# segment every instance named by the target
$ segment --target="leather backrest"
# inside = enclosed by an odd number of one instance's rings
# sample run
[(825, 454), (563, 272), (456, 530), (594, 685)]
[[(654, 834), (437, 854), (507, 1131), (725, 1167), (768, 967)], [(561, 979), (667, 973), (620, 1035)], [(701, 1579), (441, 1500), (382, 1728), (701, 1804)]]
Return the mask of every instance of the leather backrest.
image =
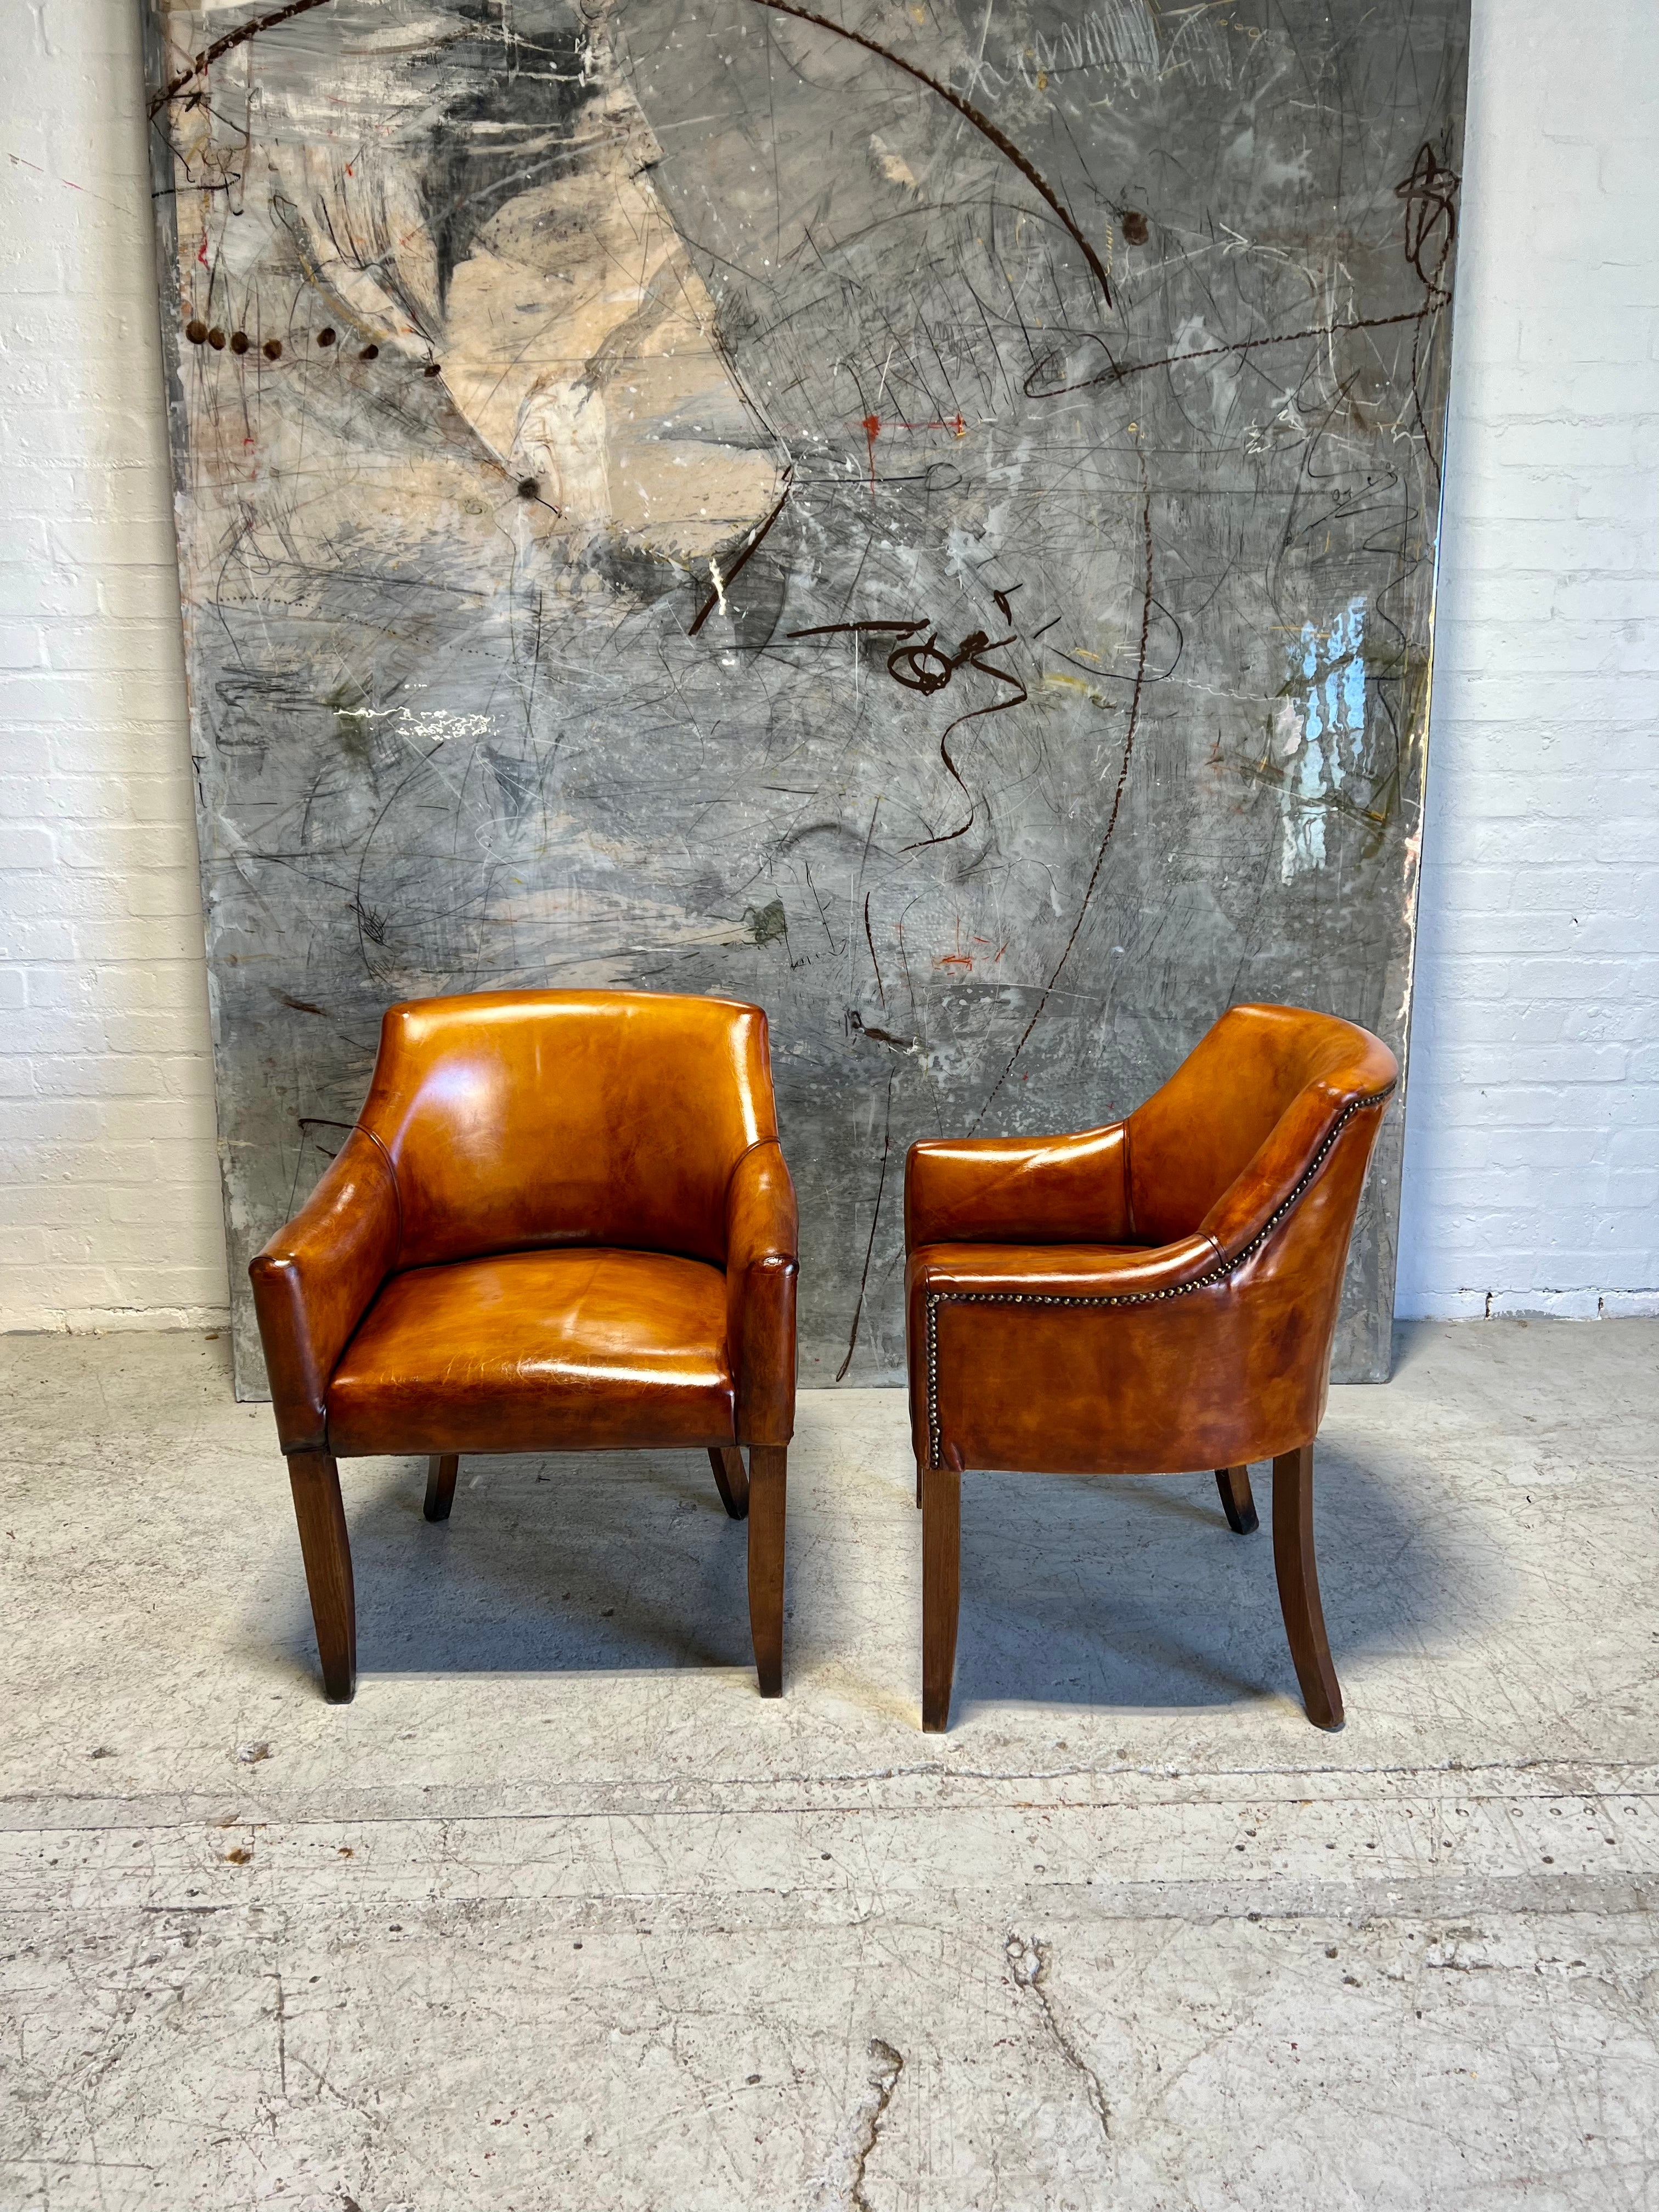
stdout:
[[(1392, 1054), (1367, 1030), (1337, 1018), (1287, 1006), (1246, 1004), (1224, 1013), (1167, 1083), (1128, 1118), (1128, 1156), (1133, 1229), (1137, 1240), (1162, 1244), (1196, 1232), (1260, 1156), (1262, 1207), (1296, 1180), (1342, 1111), (1356, 1097), (1371, 1096), (1392, 1085), (1398, 1071)], [(1276, 1146), (1268, 1142), (1283, 1124), (1287, 1141)]]
[(413, 1000), (386, 1012), (373, 1085), (358, 1124), (382, 1145), (395, 1172), (403, 1219), (399, 1267), (561, 1243), (610, 1244), (724, 1261), (726, 1190), (734, 1164), (751, 1145), (777, 1134), (765, 1015), (757, 1007), (722, 999), (620, 991), (525, 991)]

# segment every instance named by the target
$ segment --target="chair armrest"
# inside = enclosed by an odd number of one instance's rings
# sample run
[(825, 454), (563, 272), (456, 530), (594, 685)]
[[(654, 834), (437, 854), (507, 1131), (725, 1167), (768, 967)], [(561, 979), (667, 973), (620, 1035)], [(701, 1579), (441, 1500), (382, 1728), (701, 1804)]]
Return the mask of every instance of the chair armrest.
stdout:
[(739, 1444), (786, 1445), (793, 1435), (796, 1376), (796, 1287), (799, 1261), (798, 1213), (793, 1187), (777, 1139), (759, 1141), (743, 1154), (732, 1172), (726, 1198), (726, 1258), (728, 1347), (737, 1392), (736, 1438)]
[(906, 1250), (944, 1242), (1121, 1243), (1133, 1237), (1128, 1193), (1127, 1123), (1120, 1122), (1078, 1134), (1049, 1137), (933, 1140), (912, 1146), (905, 1165)]
[(1212, 1238), (1200, 1233), (1155, 1249), (1075, 1244), (1016, 1245), (989, 1243), (935, 1245), (915, 1252), (907, 1264), (907, 1286), (912, 1300), (934, 1296), (1005, 1300), (1017, 1295), (1032, 1302), (1103, 1299), (1143, 1302), (1194, 1288), (1216, 1272), (1222, 1261)]
[(354, 1130), (298, 1215), (272, 1237), (249, 1265), (257, 1314), (271, 1387), (281, 1445), (285, 1453), (325, 1448), (326, 1393), (341, 1352), (398, 1255), (402, 1231), (400, 1202), (392, 1165), (376, 1142), (360, 1128)]

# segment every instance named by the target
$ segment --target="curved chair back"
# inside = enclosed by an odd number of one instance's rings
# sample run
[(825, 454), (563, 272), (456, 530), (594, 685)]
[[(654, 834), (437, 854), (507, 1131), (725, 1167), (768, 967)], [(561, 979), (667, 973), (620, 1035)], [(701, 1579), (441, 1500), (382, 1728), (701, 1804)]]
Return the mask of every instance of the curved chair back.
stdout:
[(1366, 1030), (1338, 1018), (1280, 1005), (1243, 1005), (1224, 1012), (1167, 1083), (1127, 1118), (1129, 1211), (1135, 1241), (1160, 1246), (1200, 1231), (1215, 1232), (1248, 1202), (1250, 1192), (1283, 1196), (1330, 1129), (1357, 1099), (1370, 1100), (1393, 1085), (1398, 1071), (1392, 1054)]
[(764, 1014), (756, 1006), (711, 997), (623, 992), (518, 991), (409, 1001), (386, 1012), (372, 1087), (358, 1122), (392, 1167), (402, 1218), (398, 1265), (404, 1268), (505, 1250), (572, 1243), (631, 1246), (724, 1262), (727, 1197), (732, 1168), (747, 1149), (777, 1134)]

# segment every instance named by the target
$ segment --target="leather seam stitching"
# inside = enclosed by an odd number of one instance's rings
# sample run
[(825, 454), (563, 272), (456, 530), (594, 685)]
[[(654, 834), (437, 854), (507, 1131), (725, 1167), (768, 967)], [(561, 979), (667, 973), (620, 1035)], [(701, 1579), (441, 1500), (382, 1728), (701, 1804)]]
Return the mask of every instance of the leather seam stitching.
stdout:
[[(938, 1389), (938, 1310), (943, 1304), (1014, 1304), (1050, 1307), (1112, 1307), (1144, 1305), (1186, 1296), (1223, 1282), (1252, 1257), (1291, 1213), (1315, 1180), (1348, 1122), (1361, 1111), (1387, 1103), (1398, 1085), (1392, 1082), (1378, 1092), (1353, 1098), (1335, 1120), (1297, 1183), (1258, 1231), (1231, 1259), (1222, 1254), (1218, 1264), (1182, 1283), (1153, 1291), (1119, 1293), (1071, 1294), (1005, 1291), (928, 1291), (926, 1294), (926, 1349), (928, 1467), (936, 1470), (941, 1467)], [(1220, 1255), (1220, 1247), (1210, 1235), (1211, 1244)]]
[(781, 1150), (780, 1136), (775, 1135), (757, 1139), (744, 1147), (733, 1162), (728, 1178), (728, 1188), (732, 1178), (744, 1160), (752, 1153), (768, 1146), (777, 1146)]
[[(788, 1173), (787, 1161), (783, 1158), (781, 1136), (775, 1135), (758, 1139), (744, 1148), (733, 1163), (728, 1176), (726, 1202), (729, 1218), (732, 1189), (743, 1163), (753, 1153), (769, 1146), (777, 1148), (787, 1176)], [(778, 1261), (799, 1268), (799, 1250), (793, 1255), (766, 1254), (758, 1255), (750, 1265), (763, 1265)], [(732, 1273), (729, 1240), (720, 1269), (729, 1281)], [(789, 1185), (793, 1192), (793, 1178)]]
[(360, 1121), (356, 1126), (376, 1147), (386, 1164), (392, 1179), (398, 1223), (398, 1249), (394, 1273), (400, 1267), (404, 1240), (404, 1216), (400, 1184), (395, 1164), (386, 1146), (375, 1133)]

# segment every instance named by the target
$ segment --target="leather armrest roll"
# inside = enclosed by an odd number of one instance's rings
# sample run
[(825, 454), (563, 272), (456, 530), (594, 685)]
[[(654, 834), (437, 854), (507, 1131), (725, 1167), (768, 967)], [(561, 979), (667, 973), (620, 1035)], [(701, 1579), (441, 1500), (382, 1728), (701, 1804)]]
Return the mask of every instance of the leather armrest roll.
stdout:
[(906, 1164), (905, 1210), (907, 1250), (930, 1244), (979, 1242), (1006, 1243), (1119, 1243), (1132, 1241), (1133, 1233), (1129, 1214), (1127, 1124), (1121, 1122), (1071, 1136), (929, 1140), (912, 1146)]
[(795, 1315), (799, 1236), (795, 1193), (780, 1146), (775, 1138), (753, 1145), (738, 1160), (732, 1173), (726, 1206), (728, 1346), (737, 1392), (736, 1436), (740, 1445), (787, 1445), (793, 1434), (796, 1380)]
[(360, 1128), (355, 1129), (299, 1214), (273, 1237), (249, 1267), (283, 1451), (286, 1453), (325, 1448), (326, 1439), (326, 1392), (341, 1352), (398, 1256), (401, 1237), (400, 1202), (392, 1165), (375, 1140)]

